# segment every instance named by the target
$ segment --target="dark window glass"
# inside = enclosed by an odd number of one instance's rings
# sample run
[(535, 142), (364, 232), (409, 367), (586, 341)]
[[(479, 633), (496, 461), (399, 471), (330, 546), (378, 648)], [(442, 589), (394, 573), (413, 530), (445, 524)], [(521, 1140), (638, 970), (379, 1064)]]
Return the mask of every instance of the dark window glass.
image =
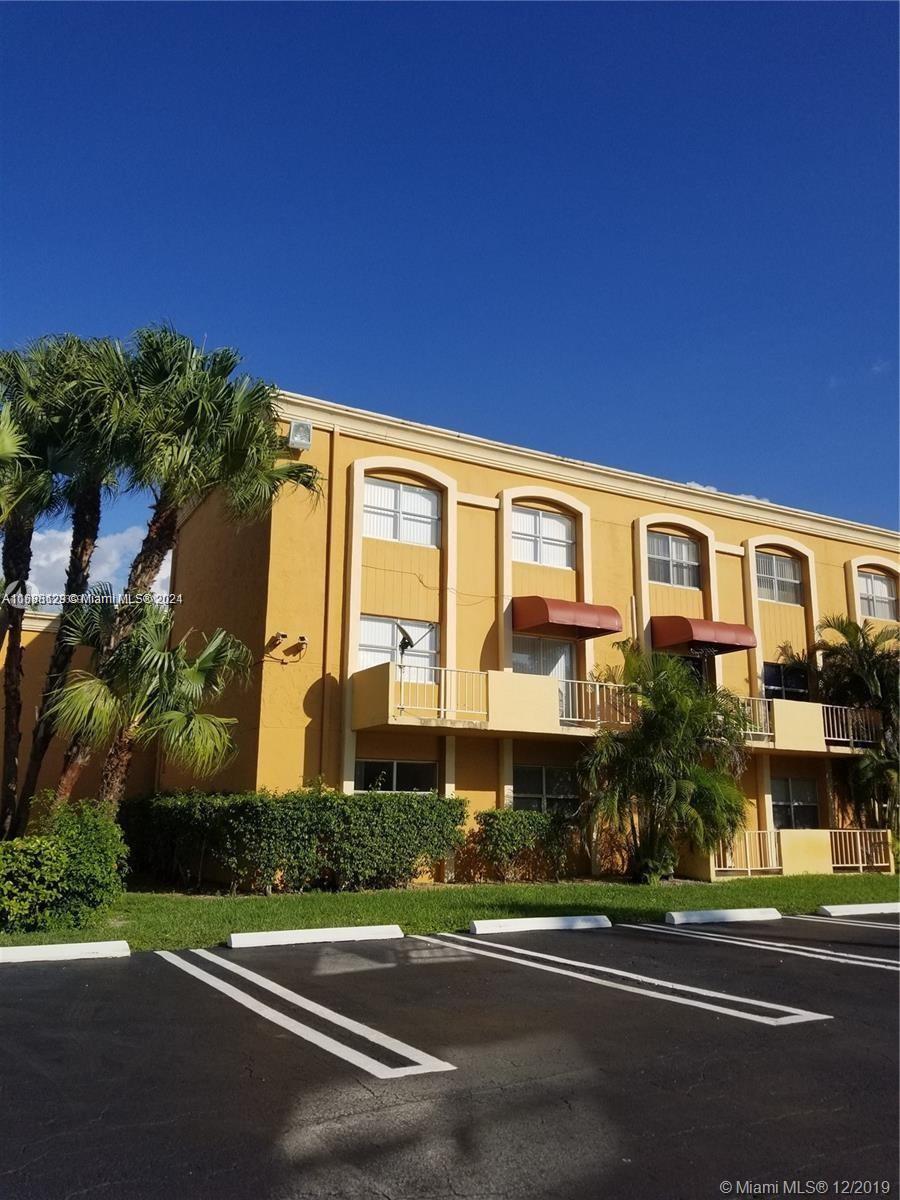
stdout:
[(804, 701), (809, 700), (809, 677), (807, 668), (802, 665), (775, 663), (764, 663), (764, 696), (769, 699), (786, 699)]
[(432, 762), (407, 762), (397, 761), (396, 766), (396, 791), (416, 791), (420, 792), (435, 791), (437, 784), (437, 764)]
[(778, 778), (772, 777), (773, 820), (776, 829), (810, 829), (819, 827), (819, 817), (817, 791), (814, 779), (804, 778)]

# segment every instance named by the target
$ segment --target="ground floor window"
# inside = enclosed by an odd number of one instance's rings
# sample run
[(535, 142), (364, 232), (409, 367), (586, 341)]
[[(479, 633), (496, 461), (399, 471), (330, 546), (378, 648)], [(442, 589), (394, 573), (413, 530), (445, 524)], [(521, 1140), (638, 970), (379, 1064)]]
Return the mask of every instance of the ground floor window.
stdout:
[(764, 666), (764, 694), (767, 699), (783, 699), (803, 701), (809, 701), (809, 670), (803, 665), (766, 662)]
[(429, 792), (437, 790), (437, 763), (419, 761), (365, 760), (358, 760), (355, 765), (355, 791), (364, 792), (373, 790), (391, 792)]
[(573, 813), (580, 802), (580, 792), (576, 771), (572, 768), (521, 764), (513, 767), (513, 808), (522, 810)]
[(819, 811), (816, 781), (810, 778), (776, 778), (771, 779), (774, 823), (776, 829), (811, 829), (819, 827)]

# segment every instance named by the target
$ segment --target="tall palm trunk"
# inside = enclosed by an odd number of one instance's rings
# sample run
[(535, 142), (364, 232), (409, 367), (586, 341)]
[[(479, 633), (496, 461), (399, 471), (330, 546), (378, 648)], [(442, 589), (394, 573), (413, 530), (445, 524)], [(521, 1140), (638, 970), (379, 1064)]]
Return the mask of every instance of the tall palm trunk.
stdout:
[[(32, 797), (36, 791), (41, 768), (53, 736), (53, 728), (48, 709), (65, 684), (75, 647), (67, 643), (64, 637), (65, 619), (72, 606), (65, 603), (51, 656), (36, 721), (32, 743), (19, 798), (19, 808), (27, 813)], [(101, 514), (101, 488), (99, 484), (90, 484), (75, 498), (72, 511), (72, 536), (65, 588), (67, 595), (80, 594), (87, 590), (91, 559), (96, 546)]]
[(126, 783), (134, 752), (134, 729), (126, 728), (119, 732), (109, 749), (104, 765), (99, 792), (99, 799), (119, 807), (124, 797)]
[[(131, 565), (125, 591), (132, 594), (145, 593), (152, 587), (167, 553), (173, 548), (177, 534), (177, 509), (163, 492), (156, 502), (142, 544)], [(57, 799), (66, 800), (70, 797), (83, 767), (92, 754), (83, 739), (75, 737), (67, 750), (63, 773), (57, 787)], [(111, 634), (105, 646), (101, 648), (97, 660), (97, 672), (102, 675), (103, 667), (113, 649), (131, 632), (140, 615), (140, 607), (123, 603), (119, 607)]]
[[(22, 649), (22, 629), (24, 609), (6, 603), (7, 636), (4, 672), (4, 714), (2, 774), (0, 778), (0, 836), (9, 837), (15, 824), (18, 775), (18, 756), (21, 739), (22, 680), (23, 672)], [(34, 518), (13, 514), (5, 529), (2, 560), (4, 574), (7, 580), (21, 580), (24, 587), (30, 572)]]

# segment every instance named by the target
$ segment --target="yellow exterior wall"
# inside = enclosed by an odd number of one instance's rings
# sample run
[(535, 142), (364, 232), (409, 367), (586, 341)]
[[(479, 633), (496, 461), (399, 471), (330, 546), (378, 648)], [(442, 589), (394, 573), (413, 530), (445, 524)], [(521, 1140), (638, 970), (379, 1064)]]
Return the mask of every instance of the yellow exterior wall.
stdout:
[[(812, 554), (818, 597), (816, 616), (848, 610), (846, 563), (867, 554), (892, 554), (888, 534), (785, 510), (547, 458), (538, 460), (506, 448), (301, 398), (285, 397), (285, 412), (314, 420), (313, 445), (303, 459), (318, 466), (326, 480), (316, 503), (299, 491), (281, 497), (268, 521), (245, 535), (226, 529), (209, 501), (183, 525), (176, 586), (186, 594), (182, 620), (204, 628), (220, 622), (242, 635), (261, 659), (266, 638), (279, 629), (309, 639), (305, 652), (293, 656), (280, 650), (258, 666), (254, 687), (228, 710), (241, 717), (241, 755), (227, 776), (272, 787), (289, 787), (321, 775), (332, 785), (341, 782), (347, 733), (344, 705), (346, 663), (353, 620), (347, 592), (355, 560), (360, 569), (358, 612), (446, 622), (450, 608), (456, 616), (455, 666), (473, 670), (500, 671), (497, 596), (501, 583), (500, 498), (505, 489), (546, 487), (587, 508), (590, 550), (592, 602), (615, 607), (623, 617), (623, 637), (637, 633), (632, 614), (637, 580), (647, 565), (634, 563), (634, 527), (639, 518), (667, 514), (672, 518), (653, 527), (677, 527), (680, 519), (696, 519), (713, 532), (719, 620), (751, 624), (744, 578), (753, 565), (742, 549), (746, 541), (784, 535), (801, 543)], [(445, 591), (449, 564), (440, 550), (352, 537), (351, 478), (355, 461), (386, 455), (451, 478), (458, 493), (454, 592)], [(514, 732), (496, 727), (494, 733), (456, 734), (455, 786), (479, 806), (496, 803), (503, 789), (501, 740)], [(787, 639), (800, 649), (807, 638), (802, 608), (761, 602), (758, 637), (765, 660)], [(576, 598), (577, 572), (511, 563), (512, 593)], [(649, 585), (650, 611), (659, 614), (706, 615), (712, 601), (698, 590)], [(723, 684), (744, 695), (756, 691), (750, 654), (736, 653), (720, 657)], [(621, 664), (613, 636), (586, 642), (584, 669)], [(530, 727), (525, 684), (512, 681), (504, 703), (509, 720), (520, 720), (523, 738)], [(433, 731), (393, 728), (382, 733), (404, 748), (396, 757), (416, 757)], [(574, 754), (577, 737), (561, 734), (554, 716), (541, 743), (566, 756)], [(257, 580), (235, 606), (221, 599), (225, 580)], [(744, 784), (750, 800), (763, 801), (756, 765)], [(357, 732), (356, 757), (364, 757), (374, 731)], [(381, 476), (410, 478), (405, 468), (374, 471)], [(444, 763), (441, 738), (436, 760)]]
[(760, 600), (761, 627), (758, 638), (766, 662), (777, 662), (779, 657), (779, 647), (788, 642), (796, 653), (803, 653), (807, 648), (808, 643), (805, 610), (803, 606), (770, 601)]

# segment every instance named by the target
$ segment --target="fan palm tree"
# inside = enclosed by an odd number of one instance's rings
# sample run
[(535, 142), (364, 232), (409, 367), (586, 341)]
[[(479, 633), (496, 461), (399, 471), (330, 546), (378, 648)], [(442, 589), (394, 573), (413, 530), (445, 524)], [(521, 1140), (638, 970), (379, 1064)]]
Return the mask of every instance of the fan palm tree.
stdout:
[[(125, 594), (145, 593), (152, 587), (165, 557), (175, 544), (179, 510), (198, 503), (215, 491), (221, 491), (228, 511), (235, 520), (254, 520), (265, 515), (285, 486), (298, 486), (317, 494), (321, 482), (317, 469), (308, 463), (277, 460), (284, 451), (284, 440), (277, 431), (276, 390), (268, 384), (235, 373), (241, 359), (235, 350), (226, 348), (208, 352), (168, 326), (141, 329), (136, 335), (132, 373), (139, 416), (134, 430), (129, 472), (134, 485), (151, 491), (154, 501), (145, 536), (130, 566)], [(122, 602), (99, 656), (100, 666), (140, 618), (141, 606)], [(75, 736), (66, 752), (64, 775), (91, 751), (81, 735)]]
[(624, 650), (623, 684), (633, 698), (635, 717), (628, 729), (600, 729), (581, 763), (581, 773), (591, 793), (593, 819), (600, 816), (624, 834), (632, 879), (649, 881), (674, 871), (678, 842), (684, 838), (699, 849), (710, 850), (721, 841), (730, 841), (744, 822), (746, 801), (736, 782), (745, 765), (746, 718), (736, 696), (701, 684), (684, 660), (674, 655), (648, 653), (629, 645)]
[(8, 832), (16, 805), (19, 748), (21, 740), (22, 644), (23, 606), (14, 601), (25, 592), (31, 566), (33, 534), (39, 521), (62, 512), (65, 505), (62, 483), (74, 460), (66, 435), (60, 401), (71, 364), (72, 348), (65, 339), (49, 338), (30, 345), (25, 351), (0, 351), (0, 400), (7, 434), (13, 434), (18, 452), (0, 462), (0, 513), (3, 519), (2, 575), (13, 589), (0, 607), (0, 649), (5, 642), (4, 685), (3, 759), (0, 780), (0, 835)]
[[(236, 720), (201, 711), (202, 707), (217, 700), (231, 681), (245, 682), (252, 664), (251, 652), (237, 639), (220, 628), (202, 642), (195, 654), (190, 652), (191, 630), (170, 647), (173, 618), (171, 610), (154, 604), (145, 605), (138, 620), (100, 664), (99, 660), (116, 620), (116, 612), (111, 603), (85, 606), (72, 613), (65, 635), (71, 645), (88, 644), (94, 652), (94, 670), (73, 672), (49, 708), (54, 725), (62, 734), (79, 738), (91, 754), (107, 746), (99, 798), (117, 805), (122, 799), (134, 750), (158, 740), (164, 759), (183, 766), (201, 777), (221, 769), (235, 751), (230, 729)], [(60, 782), (59, 795), (68, 800), (84, 763), (71, 763)]]
[(861, 624), (842, 614), (824, 617), (817, 629), (818, 639), (805, 654), (796, 653), (788, 642), (778, 649), (783, 661), (805, 665), (816, 682), (818, 694), (823, 702), (855, 708), (870, 708), (880, 713), (881, 727), (879, 745), (865, 750), (850, 763), (847, 776), (851, 801), (858, 821), (864, 825), (871, 810), (880, 811), (888, 826), (896, 832), (900, 799), (897, 768), (898, 736), (900, 729), (900, 625), (878, 624), (866, 618)]
[[(91, 560), (98, 540), (103, 495), (116, 491), (119, 475), (125, 464), (137, 414), (128, 353), (120, 342), (103, 338), (85, 341), (71, 336), (63, 339), (68, 349), (68, 369), (63, 388), (57, 385), (59, 417), (64, 423), (72, 458), (71, 471), (61, 484), (62, 499), (73, 524), (64, 590), (67, 596), (84, 594), (88, 587)], [(66, 620), (72, 605), (66, 600), (50, 659), (35, 722), (30, 750), (19, 797), (19, 806), (36, 791), (40, 770), (54, 733), (48, 711), (57, 693), (64, 686), (75, 648), (64, 635)]]

